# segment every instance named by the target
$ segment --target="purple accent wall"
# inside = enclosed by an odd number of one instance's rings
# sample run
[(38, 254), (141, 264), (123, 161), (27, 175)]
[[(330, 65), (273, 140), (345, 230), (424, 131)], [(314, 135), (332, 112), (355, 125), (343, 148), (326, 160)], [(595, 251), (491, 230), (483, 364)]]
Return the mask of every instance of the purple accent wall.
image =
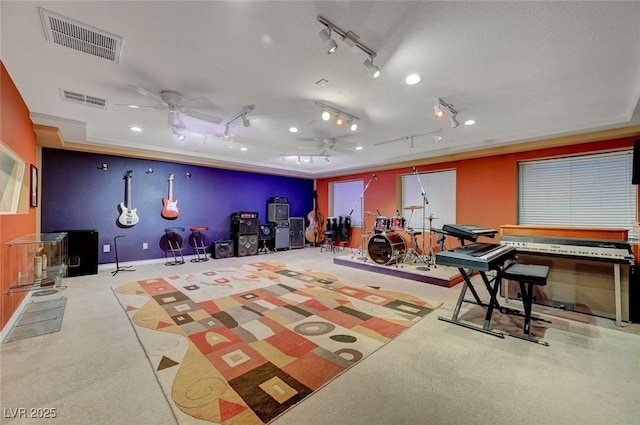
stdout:
[[(159, 258), (164, 258), (165, 254), (159, 243), (166, 227), (182, 227), (186, 229), (181, 235), (186, 242), (192, 226), (208, 226), (209, 230), (204, 233), (208, 241), (231, 238), (231, 213), (238, 211), (258, 211), (260, 223), (267, 223), (267, 203), (271, 196), (288, 197), (291, 217), (305, 217), (313, 208), (313, 180), (237, 171), (158, 161), (44, 148), (42, 160), (42, 232), (61, 230), (96, 229), (99, 233), (99, 263), (115, 263), (114, 236), (126, 235), (118, 240), (118, 254), (120, 262)], [(132, 170), (131, 188), (132, 196), (130, 206), (137, 209), (139, 223), (125, 229), (119, 225), (120, 203), (125, 201), (126, 185), (123, 176), (127, 170)], [(171, 221), (161, 216), (162, 196), (168, 196), (168, 178), (170, 173), (175, 173), (173, 184), (173, 198), (178, 200), (179, 216)], [(106, 244), (111, 245), (111, 252), (104, 253), (101, 247)], [(108, 172), (97, 168), (103, 163), (108, 163)], [(185, 254), (193, 254), (190, 248), (186, 245)], [(144, 242), (148, 243), (148, 250), (143, 250)], [(145, 173), (150, 168), (154, 170), (152, 174)], [(185, 173), (192, 173), (188, 179)]]

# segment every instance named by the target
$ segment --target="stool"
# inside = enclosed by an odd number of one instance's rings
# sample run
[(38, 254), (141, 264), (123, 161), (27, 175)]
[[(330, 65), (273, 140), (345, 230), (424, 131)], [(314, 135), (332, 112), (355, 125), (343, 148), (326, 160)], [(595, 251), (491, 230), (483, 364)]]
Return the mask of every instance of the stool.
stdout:
[(534, 299), (533, 292), (534, 285), (542, 286), (546, 286), (549, 270), (549, 266), (513, 263), (504, 270), (501, 277), (505, 279), (513, 280), (519, 282), (520, 288), (520, 295), (522, 299), (525, 312), (525, 318), (524, 322), (523, 335), (510, 335), (533, 342), (540, 343), (544, 345), (548, 345), (547, 343), (538, 340), (530, 336), (530, 325), (532, 308), (532, 304)]
[(334, 230), (328, 230), (323, 232), (324, 236), (324, 240), (322, 245), (321, 246), (321, 253), (324, 249), (328, 250), (331, 250), (331, 252), (335, 252), (335, 245), (334, 245), (336, 238), (337, 232)]
[(182, 251), (182, 245), (183, 241), (181, 236), (176, 232), (184, 232), (186, 228), (180, 227), (164, 228), (165, 234), (163, 238), (165, 241), (165, 246), (162, 247), (165, 251), (165, 257), (167, 256), (167, 252), (171, 252), (173, 256), (173, 261), (167, 261), (164, 265), (176, 265), (185, 263)]
[(194, 226), (190, 228), (191, 233), (190, 238), (190, 244), (196, 254), (196, 258), (189, 260), (192, 262), (203, 262), (208, 261), (206, 253), (207, 247), (205, 243), (205, 237), (201, 232), (208, 230), (208, 226)]

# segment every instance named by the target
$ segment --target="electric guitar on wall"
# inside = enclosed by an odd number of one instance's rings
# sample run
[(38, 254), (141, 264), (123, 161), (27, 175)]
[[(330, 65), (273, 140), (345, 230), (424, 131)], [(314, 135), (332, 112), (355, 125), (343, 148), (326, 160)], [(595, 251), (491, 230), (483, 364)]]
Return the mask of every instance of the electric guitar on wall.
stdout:
[(120, 205), (121, 213), (117, 221), (123, 226), (133, 226), (138, 223), (139, 219), (137, 213), (136, 214), (137, 208), (131, 208), (131, 180), (132, 170), (127, 170), (123, 176), (126, 182), (126, 197), (125, 202), (127, 203), (121, 202)]
[(163, 207), (161, 213), (162, 217), (169, 219), (174, 219), (178, 217), (179, 211), (177, 206), (178, 200), (173, 200), (173, 187), (174, 173), (170, 173), (168, 180), (168, 197), (162, 197)]

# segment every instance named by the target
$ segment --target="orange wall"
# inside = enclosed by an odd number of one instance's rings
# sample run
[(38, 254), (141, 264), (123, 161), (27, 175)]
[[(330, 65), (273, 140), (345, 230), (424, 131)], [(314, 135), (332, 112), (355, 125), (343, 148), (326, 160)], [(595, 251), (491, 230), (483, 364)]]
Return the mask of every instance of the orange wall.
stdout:
[[(37, 154), (37, 141), (29, 111), (15, 85), (1, 61), (0, 64), (0, 139), (29, 164), (36, 164)], [(36, 232), (36, 208), (29, 208), (29, 212), (24, 214), (6, 215), (0, 215), (0, 245), (27, 234)], [(11, 276), (3, 272), (7, 263), (6, 250), (3, 249), (0, 261), (0, 270), (1, 328), (5, 325), (22, 300), (24, 295), (3, 295), (10, 285)], [(29, 166), (27, 166), (25, 178), (29, 178)]]
[[(417, 172), (456, 169), (456, 183), (457, 223), (473, 224), (495, 229), (504, 224), (517, 224), (517, 166), (519, 161), (545, 157), (572, 155), (583, 153), (631, 148), (636, 137), (594, 142), (568, 146), (471, 159), (420, 166), (416, 166)], [(394, 216), (397, 208), (402, 208), (397, 203), (398, 195), (396, 182), (399, 175), (412, 173), (412, 167), (405, 167), (395, 169), (375, 172), (377, 179), (372, 182), (364, 196), (364, 210), (374, 212), (378, 209), (384, 216)], [(348, 180), (363, 179), (366, 184), (374, 173), (369, 172), (317, 180), (318, 208), (325, 216), (328, 209), (328, 191), (329, 183)], [(355, 248), (361, 245), (360, 229), (354, 227), (350, 245)], [(368, 215), (366, 223), (367, 231), (372, 232), (375, 215)], [(444, 223), (434, 222), (434, 227), (441, 228)], [(418, 238), (418, 242), (421, 247), (423, 243)]]

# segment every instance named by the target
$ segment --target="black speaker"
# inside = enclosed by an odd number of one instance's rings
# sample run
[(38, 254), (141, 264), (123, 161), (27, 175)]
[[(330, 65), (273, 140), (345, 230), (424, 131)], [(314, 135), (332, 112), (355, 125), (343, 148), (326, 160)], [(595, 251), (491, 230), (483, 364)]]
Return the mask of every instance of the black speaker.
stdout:
[(56, 230), (55, 233), (60, 232), (67, 232), (67, 243), (68, 263), (67, 276), (71, 277), (78, 276), (89, 275), (98, 273), (98, 254), (99, 250), (98, 245), (99, 234), (97, 230)]
[(632, 175), (632, 184), (636, 185), (640, 185), (640, 139), (634, 142), (633, 154)]
[(267, 224), (260, 224), (259, 227), (259, 239), (262, 240), (269, 240), (274, 238), (274, 226), (271, 222)]
[(212, 249), (213, 257), (217, 259), (222, 258), (228, 258), (233, 257), (234, 249), (234, 242), (231, 240), (221, 240), (219, 241), (214, 241)]
[(235, 253), (235, 257), (241, 257), (254, 255), (258, 255), (258, 243), (259, 239), (257, 234), (250, 235), (234, 235)]
[(305, 233), (304, 218), (300, 217), (291, 217), (289, 221), (290, 223), (290, 235), (289, 248), (304, 248), (305, 244)]
[(259, 233), (259, 218), (243, 218), (236, 216), (232, 216), (232, 227), (231, 232), (236, 235), (255, 234)]

